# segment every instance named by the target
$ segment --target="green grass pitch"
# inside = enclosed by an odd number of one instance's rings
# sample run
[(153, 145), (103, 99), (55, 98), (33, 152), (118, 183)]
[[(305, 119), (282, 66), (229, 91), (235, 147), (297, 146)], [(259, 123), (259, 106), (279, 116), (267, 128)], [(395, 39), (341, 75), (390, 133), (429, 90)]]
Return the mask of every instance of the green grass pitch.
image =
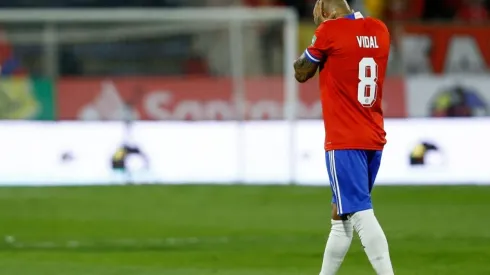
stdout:
[[(330, 194), (329, 188), (288, 186), (137, 186), (38, 188), (0, 188), (0, 236), (5, 239), (0, 246), (0, 275), (212, 275), (316, 275), (319, 271), (325, 239), (329, 230)], [(436, 187), (376, 187), (374, 195), (375, 209), (389, 240), (393, 262), (397, 275), (465, 275), (490, 274), (490, 187), (458, 187), (440, 186)], [(339, 274), (348, 275), (374, 274), (357, 238)]]

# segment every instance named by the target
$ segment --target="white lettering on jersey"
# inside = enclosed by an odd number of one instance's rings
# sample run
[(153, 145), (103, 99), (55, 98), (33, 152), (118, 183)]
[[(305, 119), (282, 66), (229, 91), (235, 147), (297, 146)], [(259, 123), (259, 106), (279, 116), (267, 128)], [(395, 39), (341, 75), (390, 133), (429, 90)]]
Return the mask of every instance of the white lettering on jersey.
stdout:
[(357, 38), (358, 44), (360, 48), (372, 48), (376, 49), (379, 48), (378, 43), (377, 45), (377, 40), (376, 36), (357, 36)]

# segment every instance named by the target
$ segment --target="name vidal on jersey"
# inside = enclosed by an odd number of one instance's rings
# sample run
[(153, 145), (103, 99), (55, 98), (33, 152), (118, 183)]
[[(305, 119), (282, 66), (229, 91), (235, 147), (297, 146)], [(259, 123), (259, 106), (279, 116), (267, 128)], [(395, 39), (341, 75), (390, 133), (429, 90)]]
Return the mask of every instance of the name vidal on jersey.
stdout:
[(379, 48), (377, 41), (375, 36), (357, 36), (357, 40), (360, 48)]

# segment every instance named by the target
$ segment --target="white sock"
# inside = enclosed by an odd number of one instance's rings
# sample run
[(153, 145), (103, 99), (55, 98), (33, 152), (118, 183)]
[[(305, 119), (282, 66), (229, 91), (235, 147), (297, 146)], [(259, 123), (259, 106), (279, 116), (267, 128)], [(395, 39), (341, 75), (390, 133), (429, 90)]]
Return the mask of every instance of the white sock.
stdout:
[(378, 275), (393, 275), (394, 273), (391, 262), (389, 252), (388, 243), (385, 235), (379, 223), (376, 218), (372, 209), (369, 210), (361, 211), (354, 214), (349, 219), (352, 223), (354, 228), (359, 235), (362, 244), (370, 262)]
[(320, 271), (320, 275), (332, 275), (336, 274), (340, 267), (348, 251), (352, 241), (353, 235), (353, 227), (351, 221), (342, 221), (332, 220), (332, 225), (330, 233), (327, 242), (324, 254), (321, 272)]

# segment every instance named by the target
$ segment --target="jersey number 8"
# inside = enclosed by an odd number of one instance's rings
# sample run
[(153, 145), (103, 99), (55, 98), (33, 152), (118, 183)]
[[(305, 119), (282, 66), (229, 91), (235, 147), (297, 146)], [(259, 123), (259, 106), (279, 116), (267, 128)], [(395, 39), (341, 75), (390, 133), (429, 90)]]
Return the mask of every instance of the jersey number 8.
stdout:
[(377, 92), (378, 85), (377, 87), (378, 73), (377, 64), (373, 58), (363, 58), (359, 64), (359, 79), (360, 81), (358, 85), (358, 100), (363, 107), (372, 107), (376, 100)]

